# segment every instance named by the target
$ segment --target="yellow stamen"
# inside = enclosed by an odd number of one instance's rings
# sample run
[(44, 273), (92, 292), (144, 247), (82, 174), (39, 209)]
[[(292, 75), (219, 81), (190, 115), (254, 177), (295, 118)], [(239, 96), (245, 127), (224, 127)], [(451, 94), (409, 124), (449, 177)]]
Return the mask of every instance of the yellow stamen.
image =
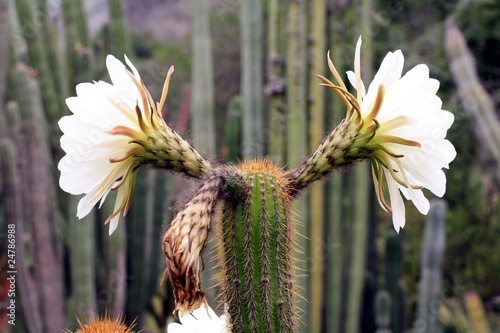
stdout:
[(375, 119), (379, 113), (382, 105), (383, 104), (384, 92), (384, 87), (383, 85), (379, 85), (377, 92), (376, 98), (373, 103), (374, 104), (370, 106), (371, 111), (370, 112), (365, 119), (370, 120)]
[(107, 133), (113, 135), (122, 135), (127, 136), (131, 138), (138, 138), (144, 136), (144, 134), (128, 127), (127, 126), (119, 125), (105, 131)]
[(341, 87), (345, 90), (347, 90), (347, 89), (341, 77), (333, 64), (332, 60), (330, 58), (330, 51), (328, 51), (327, 56), (327, 60), (329, 68), (332, 74), (333, 74), (339, 85)]
[(109, 158), (109, 162), (111, 163), (115, 163), (125, 161), (125, 160), (139, 152), (141, 149), (138, 147), (134, 147), (125, 153), (121, 155), (111, 158)]
[(171, 66), (168, 71), (166, 79), (164, 83), (164, 84), (160, 101), (157, 106), (157, 110), (160, 114), (161, 113), (168, 93), (170, 78), (171, 80), (171, 75), (173, 74), (174, 70), (174, 66)]
[[(150, 112), (146, 95), (145, 90), (148, 91), (142, 83), (142, 79), (140, 83), (139, 81), (133, 74), (128, 71), (126, 71), (126, 72), (136, 86), (138, 91), (139, 91), (141, 98), (143, 111), (145, 115), (145, 118), (149, 120), (150, 118)], [(136, 109), (136, 115), (137, 113), (137, 107)]]

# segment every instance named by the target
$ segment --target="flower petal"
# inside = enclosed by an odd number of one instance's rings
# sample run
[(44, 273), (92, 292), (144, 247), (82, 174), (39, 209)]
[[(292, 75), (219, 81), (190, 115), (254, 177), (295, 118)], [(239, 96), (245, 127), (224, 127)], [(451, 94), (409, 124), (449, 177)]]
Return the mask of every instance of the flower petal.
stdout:
[(404, 227), (405, 223), (405, 206), (399, 190), (398, 184), (393, 180), (391, 176), (388, 172), (384, 170), (386, 177), (389, 193), (392, 211), (393, 225), (397, 233)]

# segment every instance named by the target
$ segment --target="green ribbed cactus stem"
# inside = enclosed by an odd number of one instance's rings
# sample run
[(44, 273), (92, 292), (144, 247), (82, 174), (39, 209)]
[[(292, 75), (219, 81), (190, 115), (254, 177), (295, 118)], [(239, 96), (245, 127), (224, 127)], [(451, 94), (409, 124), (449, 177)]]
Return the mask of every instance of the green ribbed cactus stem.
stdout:
[[(85, 6), (83, 0), (77, 0), (73, 6), (75, 22), (75, 38), (76, 43), (74, 46), (75, 50), (76, 72), (78, 75), (78, 82), (87, 81), (92, 79), (93, 69), (92, 62), (93, 60), (92, 40), (89, 35), (89, 31)], [(121, 57), (121, 53), (116, 55)]]
[[(211, 38), (209, 21), (208, 0), (191, 0), (191, 6), (193, 15), (192, 20), (192, 52), (193, 56), (192, 75), (192, 84), (190, 110), (191, 118), (191, 127), (194, 143), (198, 150), (208, 155), (212, 156), (216, 156), (215, 112), (214, 95), (214, 75)], [(212, 261), (208, 260), (205, 263), (205, 269), (201, 272), (202, 276), (202, 284), (208, 287), (214, 283), (214, 278), (215, 272)], [(208, 303), (214, 303), (217, 292), (215, 288), (206, 288)], [(207, 253), (214, 252), (211, 248), (211, 244), (207, 243)]]
[(391, 311), (392, 306), (391, 301), (391, 296), (389, 292), (385, 290), (381, 290), (376, 293), (374, 302), (375, 312), (375, 321), (377, 328), (375, 333), (389, 333), (393, 332), (389, 328), (391, 320)]
[(242, 117), (243, 121), (242, 142), (242, 153), (245, 158), (250, 158), (263, 155), (264, 149), (263, 114), (263, 79), (262, 56), (263, 40), (262, 32), (263, 20), (262, 1), (242, 1), (240, 7), (241, 43), (241, 58), (242, 72), (241, 79)]
[[(323, 244), (325, 203), (324, 190), (323, 183), (318, 183), (310, 190), (309, 200), (310, 252), (315, 254), (311, 256), (310, 279), (310, 288), (311, 292), (309, 297), (311, 318), (310, 321), (310, 333), (322, 332), (322, 311), (324, 295), (324, 259), (320, 244)], [(310, 44), (310, 53), (312, 57), (312, 64), (309, 70), (309, 76), (312, 77), (316, 74), (324, 74), (325, 70), (325, 64), (324, 57), (326, 50), (326, 33), (325, 35), (326, 23), (325, 0), (317, 1), (311, 6), (308, 20), (310, 21), (311, 29), (310, 36), (314, 36)], [(314, 150), (320, 142), (324, 134), (325, 102), (325, 97), (326, 90), (314, 80), (309, 81), (309, 96), (315, 96), (308, 99), (311, 101), (309, 108), (309, 149)]]
[[(154, 202), (153, 210), (152, 225), (148, 225), (147, 235), (149, 235), (149, 239), (157, 239), (159, 235), (161, 235), (164, 219), (165, 207), (167, 203), (166, 200), (169, 190), (168, 183), (169, 181), (164, 174), (159, 174), (150, 170), (148, 176), (150, 185), (155, 189), (152, 192)], [(156, 241), (147, 243), (146, 254), (148, 260), (149, 274), (146, 282), (147, 284), (147, 295), (153, 296), (157, 290), (159, 277), (158, 273), (160, 269), (161, 244)]]
[(269, 0), (268, 31), (268, 49), (265, 92), (269, 99), (269, 117), (268, 122), (269, 126), (268, 135), (268, 155), (276, 163), (285, 163), (285, 127), (286, 123), (285, 104), (284, 96), (285, 96), (286, 85), (284, 79), (284, 59), (285, 47), (284, 43), (285, 39), (285, 22), (286, 6), (280, 0)]
[(126, 53), (130, 50), (129, 41), (126, 29), (125, 16), (125, 2), (118, 0), (108, 0), (107, 2), (110, 15), (110, 27), (109, 31), (110, 35), (111, 49), (108, 53), (114, 54), (121, 58), (122, 55)]
[[(69, 213), (71, 217), (68, 221), (68, 238), (66, 241), (70, 249), (69, 254), (71, 273), (71, 291), (74, 314), (79, 318), (84, 318), (97, 315), (97, 307), (95, 293), (96, 288), (94, 272), (96, 255), (94, 231), (95, 221), (94, 215), (90, 214), (80, 220), (76, 218), (73, 213), (77, 211), (78, 198), (70, 197), (71, 203), (69, 206)], [(74, 316), (69, 320), (77, 320)]]
[(163, 248), (167, 261), (167, 271), (174, 289), (177, 310), (184, 314), (203, 305), (206, 301), (205, 293), (200, 284), (200, 254), (207, 241), (210, 228), (214, 228), (215, 239), (219, 256), (220, 283), (222, 288), (220, 296), (222, 303), (226, 304), (232, 332), (297, 332), (298, 315), (294, 279), (293, 254), (295, 227), (290, 211), (291, 200), (289, 182), (282, 170), (278, 168), (267, 160), (259, 160), (241, 164), (236, 167), (219, 167), (212, 170), (206, 177), (196, 194), (175, 217), (163, 239)]
[[(58, 31), (56, 27), (55, 22), (51, 20), (48, 6), (47, 5), (47, 0), (37, 0), (38, 11), (37, 16), (39, 27), (39, 37), (42, 41), (43, 45), (42, 50), (47, 61), (50, 70), (52, 74), (52, 79), (59, 103), (67, 96), (64, 91), (63, 78), (61, 71), (61, 67), (60, 56), (58, 46)], [(62, 109), (58, 111), (58, 117), (60, 117), (63, 113)]]
[(134, 200), (131, 206), (130, 212), (126, 219), (127, 229), (127, 255), (128, 271), (130, 275), (130, 280), (127, 284), (127, 291), (126, 314), (130, 321), (137, 318), (137, 326), (141, 327), (143, 319), (142, 314), (145, 308), (147, 297), (145, 293), (147, 286), (146, 282), (148, 277), (149, 266), (144, 264), (150, 259), (146, 257), (145, 252), (149, 242), (146, 240), (151, 239), (151, 235), (146, 234), (147, 226), (152, 225), (154, 202), (153, 197), (154, 189), (149, 178), (149, 174), (152, 170), (146, 168), (138, 169), (138, 175), (134, 191)]
[(33, 229), (35, 271), (37, 284), (40, 300), (41, 316), (44, 322), (44, 332), (58, 332), (64, 328), (64, 315), (63, 306), (64, 302), (62, 260), (59, 241), (57, 236), (59, 218), (55, 201), (55, 183), (52, 178), (52, 162), (48, 144), (49, 140), (49, 133), (42, 105), (40, 89), (36, 80), (29, 76), (26, 69), (21, 66), (14, 70), (13, 76), (16, 98), (20, 106), (24, 134), (27, 138), (27, 145), (23, 149), (23, 153), (31, 163), (27, 165), (26, 176), (30, 192), (29, 201), (25, 203), (30, 209), (30, 215), (26, 221), (37, 221), (32, 225)]
[[(326, 332), (341, 332), (342, 314), (342, 310), (345, 306), (342, 303), (344, 288), (342, 281), (342, 277), (346, 266), (343, 258), (342, 233), (342, 221), (345, 217), (345, 212), (343, 212), (343, 201), (346, 196), (343, 187), (343, 175), (339, 172), (335, 172), (327, 184), (329, 194), (328, 199), (328, 235), (330, 252), (327, 263), (327, 272), (328, 282), (326, 308)], [(331, 12), (332, 17), (327, 18), (327, 24), (331, 24), (329, 28), (331, 38), (327, 46), (331, 51), (332, 58), (336, 60), (336, 66), (339, 73), (344, 73), (343, 58), (344, 43), (343, 39), (345, 32), (343, 28), (343, 18), (345, 14), (345, 3), (331, 0), (330, 4), (335, 8)], [(329, 124), (339, 124), (344, 116), (344, 105), (340, 99), (333, 94), (327, 94), (328, 114)]]
[(198, 150), (212, 156), (216, 153), (215, 131), (214, 88), (214, 81), (212, 51), (207, 0), (192, 0), (191, 4), (193, 16), (192, 21), (192, 51), (193, 56), (192, 79), (191, 106), (192, 131), (194, 143)]
[[(286, 136), (285, 140), (287, 160), (286, 164), (293, 166), (298, 165), (307, 153), (308, 146), (307, 105), (307, 66), (308, 54), (307, 50), (306, 1), (298, 1), (292, 0), (287, 2), (287, 44), (285, 57), (286, 71), (286, 115)], [(303, 298), (297, 299), (298, 307), (301, 311), (301, 320), (298, 324), (297, 331), (302, 332), (308, 330), (310, 314), (309, 303), (304, 300), (309, 299), (310, 288), (308, 275), (304, 272), (309, 272), (309, 245), (306, 239), (308, 232), (306, 227), (309, 216), (308, 196), (303, 196), (294, 202), (293, 209), (301, 213), (301, 223), (297, 225), (297, 233), (306, 236), (298, 240), (297, 251), (294, 255), (298, 263), (296, 274), (297, 289), (301, 290)]]
[(241, 156), (240, 152), (241, 150), (241, 130), (242, 126), (241, 113), (241, 101), (239, 96), (235, 96), (230, 100), (228, 108), (226, 124), (225, 143), (225, 150), (223, 153), (226, 161), (229, 162), (236, 163)]
[(228, 311), (231, 317), (233, 332), (295, 332), (297, 324), (295, 289), (293, 281), (293, 270), (292, 253), (294, 228), (290, 215), (290, 198), (288, 194), (287, 183), (280, 170), (265, 162), (252, 162), (243, 164), (238, 167), (248, 187), (249, 195), (242, 201), (226, 200), (219, 236), (222, 240), (223, 256), (222, 254), (223, 286), (222, 295), (224, 302), (228, 304)]
[(386, 258), (385, 263), (385, 289), (391, 294), (391, 330), (394, 332), (402, 332), (404, 327), (404, 317), (405, 309), (404, 294), (402, 286), (403, 256), (403, 249), (400, 235), (396, 234), (396, 232), (392, 227), (386, 237), (386, 241), (385, 254)]
[(8, 8), (9, 2), (8, 0), (0, 0), (0, 115), (1, 118), (3, 115), (3, 109), (5, 106), (4, 99), (6, 95), (7, 85), (7, 76), (9, 61), (9, 41), (10, 21)]
[(437, 329), (442, 286), (442, 265), (445, 251), (446, 231), (446, 223), (447, 205), (445, 200), (437, 198), (433, 198), (430, 203), (430, 209), (425, 227), (424, 240), (421, 253), (422, 259), (418, 298), (418, 318), (414, 324), (416, 332), (426, 333), (435, 332)]
[[(29, 332), (38, 333), (43, 333), (41, 315), (39, 309), (39, 301), (34, 292), (29, 292), (31, 283), (32, 283), (25, 252), (26, 246), (26, 242), (23, 236), (25, 232), (25, 217), (26, 215), (23, 203), (22, 182), (20, 176), (18, 159), (14, 142), (11, 138), (2, 138), (0, 142), (0, 191), (3, 195), (3, 204), (6, 226), (14, 225), (16, 238), (15, 259), (17, 272), (16, 289), (20, 292), (16, 296), (16, 301), (19, 300), (20, 307), (22, 311), (25, 323)], [(16, 102), (10, 102), (7, 106), (10, 112), (20, 113)], [(15, 125), (12, 122), (8, 125)]]
[[(103, 310), (107, 309), (111, 315), (116, 316), (123, 314), (125, 310), (128, 277), (126, 263), (127, 247), (125, 223), (119, 223), (115, 231), (110, 236), (102, 237), (104, 257), (96, 259), (103, 261), (107, 268), (106, 272), (100, 270), (98, 273), (102, 274), (101, 279), (102, 290), (109, 291), (110, 297), (98, 304), (101, 308), (98, 310)], [(101, 208), (98, 212), (100, 216), (100, 221), (105, 221), (107, 217), (111, 215), (114, 210), (114, 200), (106, 200)], [(101, 233), (107, 235), (108, 226), (100, 226), (104, 229)]]
[(65, 30), (65, 51), (66, 55), (65, 59), (66, 73), (67, 74), (66, 79), (66, 86), (68, 90), (71, 86), (72, 91), (78, 82), (75, 71), (76, 67), (75, 62), (75, 52), (76, 28), (75, 24), (74, 5), (72, 2), (64, 1), (61, 3)]
[(485, 164), (496, 182), (500, 187), (500, 133), (497, 128), (500, 128), (500, 120), (496, 114), (495, 103), (493, 98), (482, 85), (478, 75), (474, 56), (468, 48), (464, 37), (460, 30), (451, 18), (446, 22), (445, 39), (445, 48), (450, 64), (450, 68), (458, 88), (460, 98), (465, 109), (473, 121), (470, 122), (480, 143), (479, 148), (482, 149), (487, 160)]
[[(42, 39), (38, 37), (39, 32), (33, 15), (32, 2), (28, 0), (20, 0), (15, 2), (23, 35), (27, 43), (29, 57), (31, 66), (37, 70), (40, 81), (40, 86), (43, 102), (44, 109), (48, 123), (51, 127), (50, 132), (54, 133), (58, 132), (57, 123), (62, 107), (62, 103), (57, 94), (53, 73), (50, 69), (48, 60), (44, 53), (42, 45)], [(58, 143), (53, 142), (55, 147)]]

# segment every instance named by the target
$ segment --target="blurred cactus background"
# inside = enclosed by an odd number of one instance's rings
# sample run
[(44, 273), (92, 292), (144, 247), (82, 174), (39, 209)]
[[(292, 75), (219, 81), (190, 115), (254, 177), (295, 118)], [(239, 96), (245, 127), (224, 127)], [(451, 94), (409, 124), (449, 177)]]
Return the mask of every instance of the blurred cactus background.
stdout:
[[(336, 173), (328, 182), (314, 185), (293, 207), (299, 224), (297, 282), (303, 299), (297, 299), (301, 318), (297, 332), (393, 332), (500, 332), (500, 76), (500, 3), (496, 0), (473, 1), (287, 0), (184, 0), (0, 0), (0, 332), (51, 333), (77, 329), (77, 320), (100, 314), (123, 315), (128, 323), (137, 320), (135, 329), (147, 333), (166, 332), (167, 323), (173, 321), (174, 300), (169, 282), (159, 285), (164, 268), (160, 238), (178, 208), (195, 187), (191, 180), (143, 168), (139, 173), (130, 213), (111, 237), (103, 223), (112, 209), (113, 199), (82, 220), (76, 218), (77, 199), (59, 189), (57, 164), (62, 156), (58, 119), (70, 113), (64, 99), (75, 94), (76, 83), (108, 79), (104, 57), (110, 53), (122, 60), (125, 53), (130, 57), (157, 101), (169, 66), (176, 65), (164, 114), (167, 124), (192, 141), (196, 149), (212, 161), (231, 162), (266, 155), (283, 167), (295, 167), (345, 115), (345, 107), (338, 97), (321, 87), (314, 74), (327, 75), (326, 54), (328, 50), (340, 73), (353, 69), (354, 47), (359, 34), (363, 36), (363, 79), (369, 83), (386, 51), (402, 49), (406, 57), (405, 71), (422, 62), (441, 83), (439, 93), (445, 108), (456, 115), (448, 136), (458, 153), (448, 173), (447, 193), (443, 199), (432, 199), (429, 216), (421, 216), (413, 206), (408, 204), (406, 228), (398, 235), (394, 232), (389, 215), (377, 207), (367, 165), (359, 165), (347, 174)], [(16, 326), (8, 324), (7, 227), (16, 224)], [(218, 292), (212, 249), (205, 250), (203, 284), (212, 307)]]

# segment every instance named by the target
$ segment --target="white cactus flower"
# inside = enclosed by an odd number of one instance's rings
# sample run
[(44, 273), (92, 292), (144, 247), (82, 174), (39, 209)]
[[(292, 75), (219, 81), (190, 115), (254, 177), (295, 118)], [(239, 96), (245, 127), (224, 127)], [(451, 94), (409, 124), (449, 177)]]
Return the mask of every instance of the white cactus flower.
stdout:
[(167, 329), (168, 333), (223, 333), (227, 332), (227, 315), (224, 314), (218, 317), (209, 305), (203, 304), (197, 309), (184, 315), (179, 311), (180, 323), (173, 323), (169, 324)]
[[(453, 114), (442, 109), (442, 101), (436, 94), (439, 87), (439, 81), (429, 78), (429, 68), (423, 64), (417, 65), (402, 76), (404, 57), (400, 50), (387, 53), (367, 91), (361, 79), (360, 62), (361, 37), (358, 39), (355, 55), (354, 70), (347, 73), (350, 82), (357, 92), (357, 96), (350, 95), (330, 59), (328, 59), (330, 69), (339, 83), (338, 86), (320, 76), (325, 83), (343, 98), (349, 110), (348, 117), (357, 127), (360, 148), (368, 151), (367, 155), (372, 161), (372, 172), (378, 199), (382, 207), (393, 215), (393, 225), (397, 232), (405, 226), (405, 206), (401, 194), (407, 199), (412, 201), (421, 214), (428, 214), (429, 202), (421, 190), (426, 188), (439, 197), (444, 196), (446, 185), (446, 178), (442, 169), (447, 168), (456, 155), (455, 147), (444, 137), (454, 120)], [(385, 177), (390, 200), (390, 206), (384, 198), (384, 179)]]
[(99, 201), (101, 206), (111, 190), (118, 190), (114, 210), (105, 223), (110, 223), (109, 235), (116, 229), (121, 213), (125, 216), (130, 206), (135, 182), (137, 168), (145, 163), (178, 171), (197, 177), (210, 168), (209, 164), (184, 140), (166, 125), (160, 113), (167, 97), (170, 78), (174, 70), (173, 66), (169, 69), (159, 103), (155, 103), (144, 85), (138, 72), (126, 56), (125, 59), (131, 71), (121, 62), (113, 56), (108, 55), (106, 62), (112, 84), (104, 82), (82, 83), (76, 86), (77, 96), (68, 98), (66, 102), (72, 114), (61, 119), (58, 124), (64, 134), (61, 138), (61, 146), (66, 154), (57, 165), (61, 173), (59, 184), (64, 191), (75, 195), (86, 194), (78, 203), (77, 214), (79, 218), (86, 216)]

